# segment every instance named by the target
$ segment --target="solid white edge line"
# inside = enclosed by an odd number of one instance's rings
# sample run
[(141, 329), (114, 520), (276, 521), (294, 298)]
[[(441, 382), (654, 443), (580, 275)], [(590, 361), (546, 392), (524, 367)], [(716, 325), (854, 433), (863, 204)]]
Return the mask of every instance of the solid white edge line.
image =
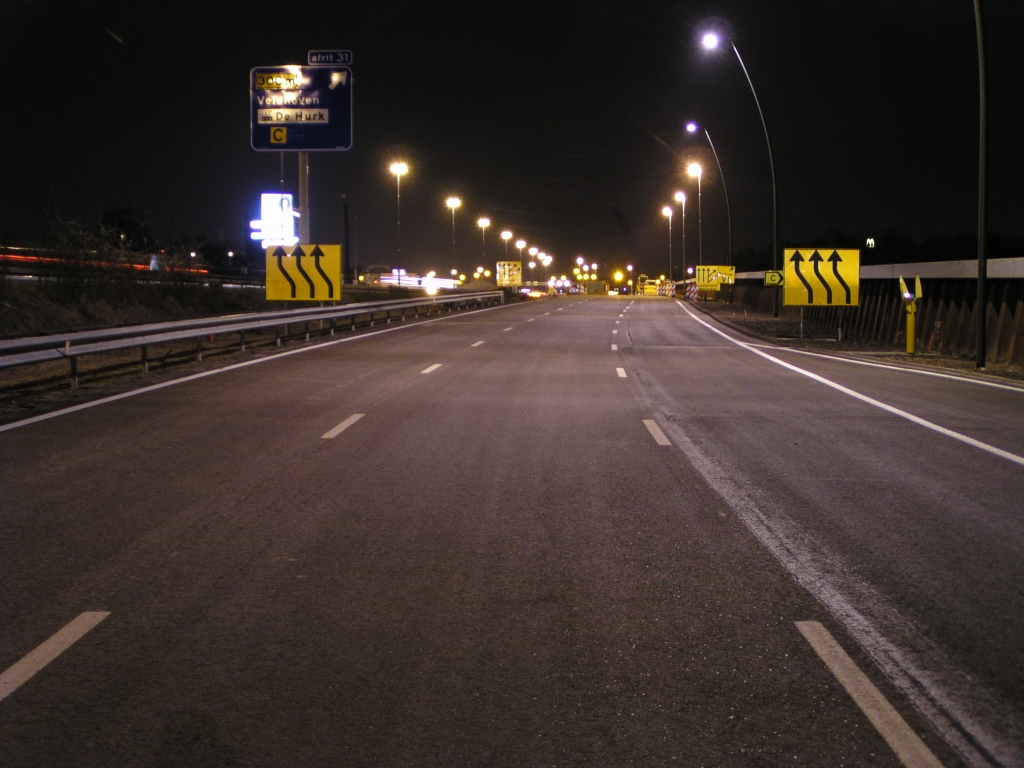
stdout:
[(653, 419), (645, 419), (643, 422), (657, 444), (661, 446), (670, 446), (671, 442)]
[(109, 615), (109, 611), (90, 611), (82, 613), (21, 659), (0, 674), (0, 701), (6, 698), (80, 639)]
[(794, 624), (824, 663), (907, 768), (943, 768), (941, 764), (919, 737), (822, 624), (816, 621), (798, 621)]
[[(90, 408), (199, 379), (297, 354), (313, 351), (338, 344), (357, 341), (378, 335), (422, 326), (438, 322), (464, 318), (471, 315), (446, 316), (364, 333), (355, 336), (317, 343), (256, 359), (233, 364), (224, 367), (185, 376), (181, 378), (132, 390), (13, 422), (0, 426), (0, 433)], [(504, 304), (498, 306), (475, 310), (470, 315), (515, 306), (511, 304)]]
[(1024, 387), (970, 378), (958, 375), (885, 364), (859, 360), (835, 355), (791, 348), (759, 344), (750, 344), (750, 346), (811, 356), (826, 360), (859, 365), (906, 373), (942, 378), (964, 383), (996, 388), (1024, 394)]
[(627, 376), (625, 369), (621, 367), (617, 367), (616, 370), (618, 377), (622, 378), (626, 378)]
[(1024, 466), (1024, 457), (1012, 453), (946, 428), (910, 413), (855, 391), (821, 376), (776, 358), (746, 343), (733, 338), (698, 317), (677, 299), (680, 306), (696, 321), (734, 344), (778, 365), (810, 378), (854, 398), (939, 433), (1022, 466)]
[(320, 437), (323, 439), (332, 439), (365, 416), (363, 413), (357, 413), (351, 415), (342, 422)]
[(483, 344), (484, 342), (485, 341), (481, 340), (469, 345), (472, 347), (477, 347)]
[(420, 372), (423, 374), (427, 374), (432, 372), (436, 370), (442, 366), (442, 364), (434, 364)]

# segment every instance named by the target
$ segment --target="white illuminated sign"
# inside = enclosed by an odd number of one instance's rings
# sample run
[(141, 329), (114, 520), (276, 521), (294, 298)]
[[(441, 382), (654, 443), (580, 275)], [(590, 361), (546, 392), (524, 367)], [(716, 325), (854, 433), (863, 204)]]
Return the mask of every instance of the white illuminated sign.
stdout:
[(261, 219), (251, 221), (250, 225), (255, 231), (250, 235), (253, 240), (262, 240), (262, 247), (285, 246), (291, 246), (298, 243), (298, 238), (295, 234), (295, 220), (301, 215), (293, 209), (292, 194), (264, 193), (261, 197)]

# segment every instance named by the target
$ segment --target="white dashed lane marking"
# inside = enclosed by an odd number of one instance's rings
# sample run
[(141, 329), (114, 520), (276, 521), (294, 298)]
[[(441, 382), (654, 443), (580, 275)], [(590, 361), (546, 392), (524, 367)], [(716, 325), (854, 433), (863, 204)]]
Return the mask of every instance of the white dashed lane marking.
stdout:
[(643, 422), (657, 444), (661, 446), (670, 446), (671, 443), (654, 420), (646, 419)]
[(484, 342), (485, 341), (481, 340), (469, 345), (472, 347), (477, 347), (483, 344)]
[(24, 657), (0, 674), (0, 701), (6, 698), (111, 614), (107, 611), (90, 611), (82, 613)]
[(432, 372), (442, 366), (442, 364), (434, 364), (420, 372), (423, 374), (427, 374)]
[(617, 367), (616, 370), (618, 377), (622, 378), (626, 378), (627, 374), (624, 368), (620, 367)]
[(357, 413), (350, 416), (328, 432), (322, 435), (322, 439), (332, 439), (364, 417), (366, 415), (361, 413)]
[(907, 768), (941, 768), (941, 764), (917, 735), (861, 670), (823, 625), (815, 621), (797, 621), (796, 626), (815, 651)]

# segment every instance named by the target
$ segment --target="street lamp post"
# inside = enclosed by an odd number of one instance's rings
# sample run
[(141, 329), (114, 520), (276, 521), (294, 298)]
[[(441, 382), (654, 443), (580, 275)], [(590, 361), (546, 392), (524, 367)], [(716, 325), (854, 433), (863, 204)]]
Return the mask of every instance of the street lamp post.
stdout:
[[(761, 107), (751, 79), (737, 48), (734, 42), (730, 40), (730, 44), (739, 62), (752, 93), (760, 116), (768, 150), (771, 171), (773, 202), (773, 234), (772, 257), (772, 268), (777, 271), (779, 258), (778, 241), (778, 216), (777, 193), (775, 169), (769, 134)], [(702, 43), (706, 50), (716, 49), (721, 41), (719, 36), (712, 32), (707, 32), (702, 39)], [(773, 317), (779, 317), (779, 291), (777, 287), (773, 294)]]
[[(520, 265), (522, 265), (522, 251), (527, 245), (526, 241), (522, 239), (517, 239), (514, 245), (519, 252), (519, 257)], [(533, 282), (532, 265), (531, 267), (531, 283)]]
[(486, 229), (491, 223), (490, 219), (486, 217), (482, 217), (478, 219), (477, 225), (481, 228), (482, 236), (482, 254), (485, 261), (486, 259), (486, 244), (485, 233)]
[(987, 297), (986, 293), (987, 261), (986, 243), (987, 227), (986, 177), (987, 167), (987, 108), (986, 63), (983, 30), (983, 22), (980, 4), (980, 0), (974, 0), (975, 21), (979, 69), (979, 150), (978, 173), (978, 243), (977, 292), (975, 310), (977, 319), (976, 358), (976, 368), (985, 369), (987, 348)]
[(671, 207), (666, 205), (662, 210), (662, 214), (668, 218), (668, 249), (669, 273), (670, 279), (672, 275), (672, 216), (673, 212)]
[(674, 196), (675, 200), (680, 203), (681, 208), (682, 226), (682, 254), (683, 278), (686, 279), (686, 266), (687, 262), (686, 255), (686, 235), (685, 214), (686, 194), (682, 191), (677, 191)]
[(698, 228), (699, 264), (703, 265), (702, 254), (702, 222), (701, 189), (702, 167), (697, 163), (691, 163), (687, 169), (687, 174), (698, 179)]
[[(400, 214), (400, 180), (402, 176), (408, 172), (408, 165), (404, 162), (396, 162), (391, 164), (389, 170), (396, 176), (396, 219), (397, 241), (396, 258), (397, 262), (396, 267), (400, 268), (401, 264), (401, 237)], [(401, 284), (401, 274), (399, 271), (399, 284)]]
[(633, 285), (632, 274), (633, 269), (633, 265), (629, 264), (627, 267), (627, 272), (629, 276), (628, 282), (629, 288), (631, 294), (635, 292), (635, 289)]
[(460, 198), (453, 196), (446, 199), (446, 206), (451, 209), (452, 219), (452, 252), (453, 266), (456, 261), (455, 228), (455, 212), (458, 207), (460, 207), (462, 202)]
[[(722, 184), (727, 210), (727, 265), (731, 265), (732, 245), (731, 206), (730, 205), (726, 182), (720, 161), (717, 152), (707, 129), (705, 127), (704, 134), (707, 139), (714, 156)], [(698, 127), (696, 123), (690, 122), (686, 127), (688, 132), (693, 133), (697, 131)]]

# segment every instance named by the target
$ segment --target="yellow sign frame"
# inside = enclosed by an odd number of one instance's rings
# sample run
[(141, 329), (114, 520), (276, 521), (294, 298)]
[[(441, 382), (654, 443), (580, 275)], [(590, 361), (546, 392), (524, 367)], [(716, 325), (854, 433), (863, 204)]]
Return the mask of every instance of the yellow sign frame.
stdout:
[[(859, 306), (860, 249), (801, 248), (784, 250), (783, 304), (787, 306)], [(822, 268), (823, 263), (831, 266)]]
[(500, 261), (496, 263), (496, 283), (498, 287), (518, 287), (522, 285), (522, 261)]
[(731, 266), (713, 265), (700, 265), (695, 268), (695, 277), (699, 290), (720, 290), (720, 285), (730, 285), (735, 283), (735, 267)]
[(266, 298), (270, 301), (340, 301), (342, 294), (341, 267), (341, 245), (297, 244), (293, 246), (271, 246), (266, 249)]

